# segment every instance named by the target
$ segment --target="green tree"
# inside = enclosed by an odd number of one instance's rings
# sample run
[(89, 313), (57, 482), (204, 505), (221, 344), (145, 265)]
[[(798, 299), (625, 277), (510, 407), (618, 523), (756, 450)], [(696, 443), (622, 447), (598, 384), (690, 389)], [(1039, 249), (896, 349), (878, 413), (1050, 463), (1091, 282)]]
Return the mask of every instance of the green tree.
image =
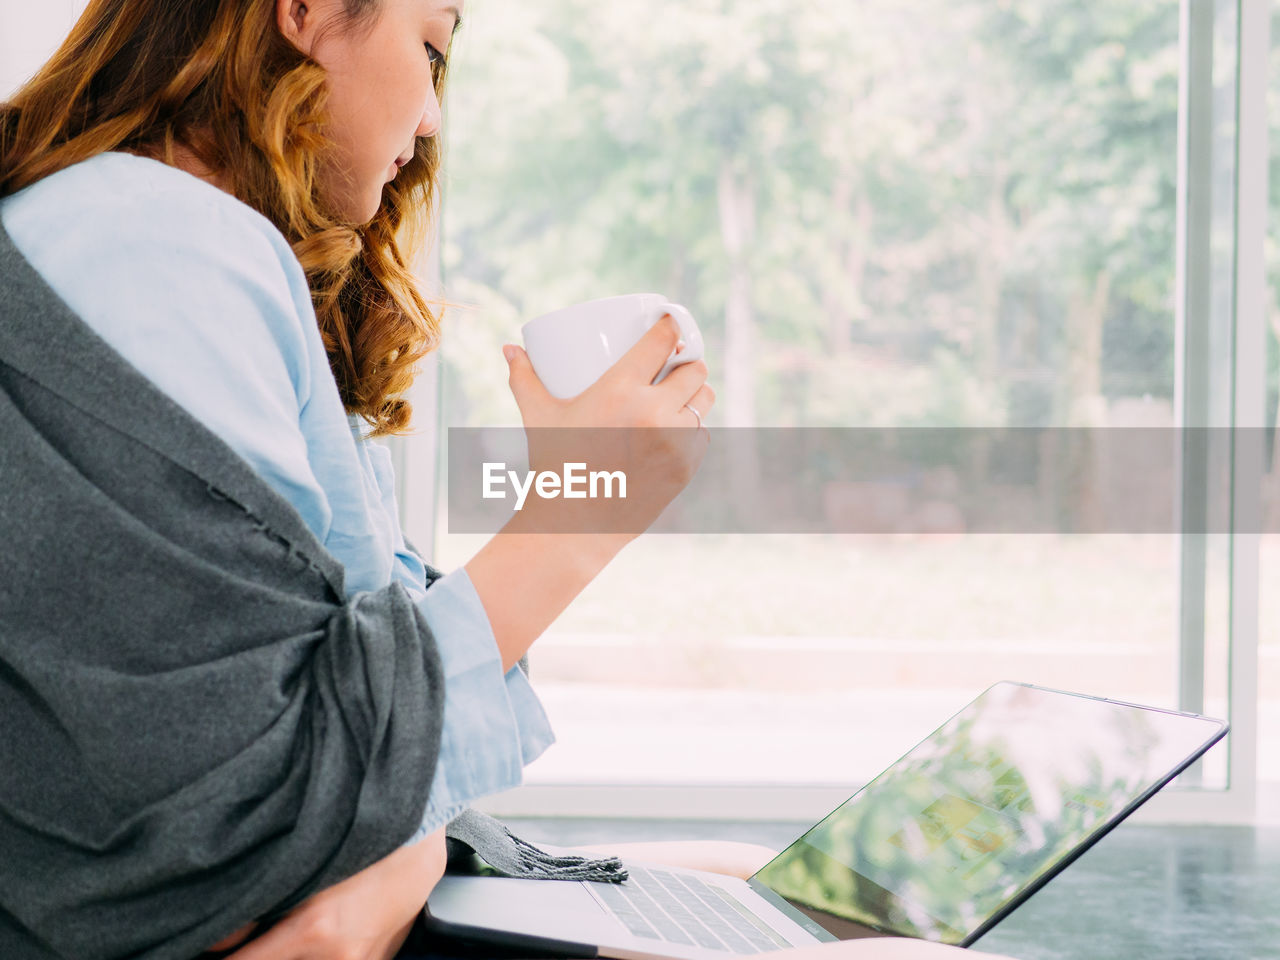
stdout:
[(717, 422), (732, 425), (803, 423), (1071, 422), (1106, 393), (1167, 393), (1171, 390), (1173, 234), (1177, 83), (1176, 0), (1129, 0), (1100, 11), (1059, 0), (904, 0), (834, 4), (749, 0), (688, 0), (679, 4), (552, 0), (540, 5), (474, 7), (454, 71), (446, 232), (450, 290), (508, 318), (526, 318), (575, 300), (644, 287), (660, 289), (694, 308), (706, 333), (718, 391)]

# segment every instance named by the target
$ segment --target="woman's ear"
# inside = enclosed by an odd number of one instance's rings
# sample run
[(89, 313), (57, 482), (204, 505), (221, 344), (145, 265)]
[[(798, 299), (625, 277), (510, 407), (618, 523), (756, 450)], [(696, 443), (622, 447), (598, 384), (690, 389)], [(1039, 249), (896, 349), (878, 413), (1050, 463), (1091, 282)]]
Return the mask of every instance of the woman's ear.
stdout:
[(276, 0), (276, 21), (281, 34), (298, 49), (305, 54), (310, 55), (316, 18), (304, 0)]

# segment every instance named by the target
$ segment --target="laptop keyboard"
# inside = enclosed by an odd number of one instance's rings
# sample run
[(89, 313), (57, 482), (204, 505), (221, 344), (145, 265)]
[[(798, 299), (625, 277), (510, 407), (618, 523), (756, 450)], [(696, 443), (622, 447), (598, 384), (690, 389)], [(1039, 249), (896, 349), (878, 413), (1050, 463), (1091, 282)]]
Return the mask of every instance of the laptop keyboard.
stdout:
[(623, 883), (593, 883), (589, 885), (619, 921), (635, 936), (744, 955), (786, 948), (792, 945), (727, 892), (694, 876), (655, 869), (648, 870), (626, 864), (630, 879)]

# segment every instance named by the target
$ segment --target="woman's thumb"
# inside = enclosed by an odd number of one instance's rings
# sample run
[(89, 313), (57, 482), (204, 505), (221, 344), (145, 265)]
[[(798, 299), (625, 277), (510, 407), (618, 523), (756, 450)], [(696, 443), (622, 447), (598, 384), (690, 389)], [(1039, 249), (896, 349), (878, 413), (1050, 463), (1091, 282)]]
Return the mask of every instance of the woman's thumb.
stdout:
[(526, 399), (533, 399), (540, 391), (541, 385), (526, 352), (515, 344), (505, 344), (502, 349), (509, 366), (509, 386), (518, 403), (522, 405)]
[(531, 364), (525, 351), (515, 344), (504, 344), (503, 353), (507, 361), (510, 373), (513, 379), (523, 378), (524, 374), (532, 371)]

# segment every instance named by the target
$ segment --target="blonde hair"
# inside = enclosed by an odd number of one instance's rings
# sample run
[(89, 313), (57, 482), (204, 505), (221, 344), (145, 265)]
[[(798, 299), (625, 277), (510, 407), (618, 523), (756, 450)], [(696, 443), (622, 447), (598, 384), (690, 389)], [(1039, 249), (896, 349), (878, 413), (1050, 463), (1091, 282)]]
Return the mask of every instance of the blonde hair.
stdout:
[[(188, 147), (234, 196), (265, 215), (287, 238), (306, 273), (323, 342), (346, 410), (369, 421), (372, 436), (407, 432), (412, 411), (406, 396), (420, 360), (440, 343), (440, 321), (420, 295), (410, 265), (429, 224), (442, 157), (438, 138), (418, 138), (414, 157), (384, 189), (382, 205), (370, 223), (355, 225), (343, 221), (317, 194), (318, 173), (327, 156), (325, 70), (287, 41), (276, 27), (274, 0), (92, 0), (56, 53), (9, 101), (0, 105), (0, 198), (106, 150), (139, 153), (173, 164), (175, 143)], [(372, 24), (379, 12), (378, 0), (345, 0), (339, 28), (357, 30)], [(437, 63), (434, 76), (438, 94), (443, 95), (445, 69)]]

